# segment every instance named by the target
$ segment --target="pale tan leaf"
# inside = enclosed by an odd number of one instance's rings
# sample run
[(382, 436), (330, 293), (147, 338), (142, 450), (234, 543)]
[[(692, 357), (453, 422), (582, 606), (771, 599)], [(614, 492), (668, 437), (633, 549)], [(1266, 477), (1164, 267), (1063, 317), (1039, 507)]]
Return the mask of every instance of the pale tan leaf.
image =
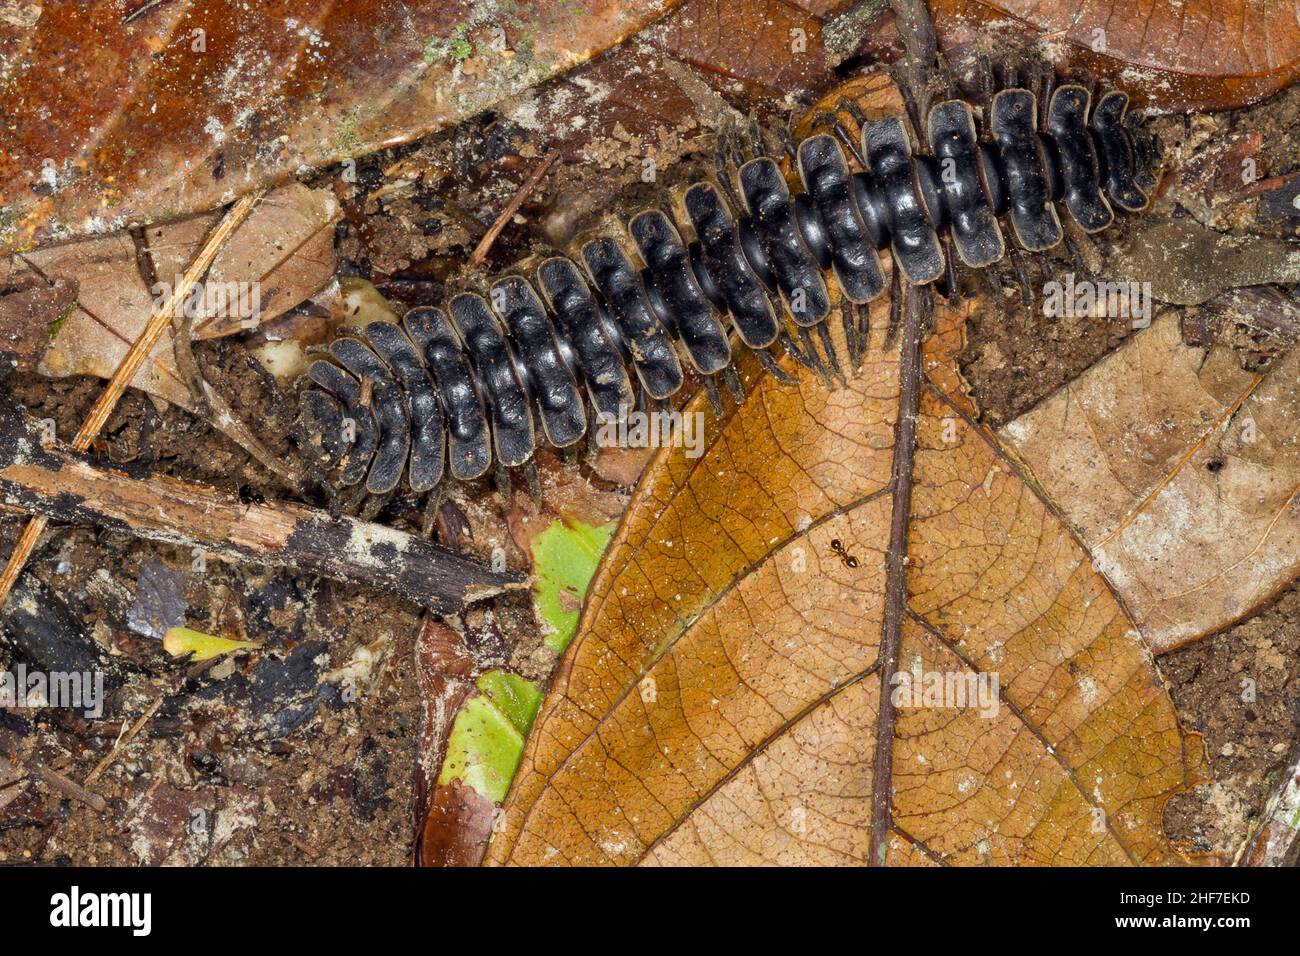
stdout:
[[(58, 327), (38, 368), (49, 376), (90, 375), (109, 379), (163, 297), (149, 288), (139, 266), (136, 247), (129, 233), (116, 234), (31, 252), (0, 262), (0, 269), (13, 273), (36, 272), (50, 281), (76, 282), (77, 306)], [(293, 184), (268, 195), (234, 234), (212, 265), (206, 288), (235, 283), (247, 305), (260, 300), (260, 322), (274, 319), (327, 284), (335, 269), (331, 232), (339, 208), (330, 192)], [(214, 221), (208, 215), (146, 230), (146, 242), (159, 284), (174, 285), (204, 241)], [(190, 393), (175, 367), (170, 335), (163, 338), (131, 384), (182, 407), (190, 407)], [(225, 309), (209, 321), (206, 308), (196, 323), (203, 337), (237, 332), (247, 325), (240, 309)]]
[(1082, 376), (1001, 430), (1001, 437), (1023, 459), (1049, 498), (1058, 505), (1131, 610), (1154, 651), (1161, 653), (1222, 627), (1247, 614), (1294, 579), (1300, 568), (1300, 443), (1295, 426), (1300, 417), (1300, 351), (1293, 349), (1262, 376), (1243, 371), (1229, 348), (1185, 345), (1174, 314), (1156, 321)]

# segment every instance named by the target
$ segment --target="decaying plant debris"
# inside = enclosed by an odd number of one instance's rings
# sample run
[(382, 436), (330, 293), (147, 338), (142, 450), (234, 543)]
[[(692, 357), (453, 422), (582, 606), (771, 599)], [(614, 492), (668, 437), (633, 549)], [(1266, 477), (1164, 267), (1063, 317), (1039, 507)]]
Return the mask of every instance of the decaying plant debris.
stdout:
[[(153, 309), (140, 249), (159, 279), (181, 275), (221, 211), (87, 240), (101, 174), (60, 158), (53, 193), (26, 199), (0, 226), (8, 255), (0, 272), (0, 347), (12, 361), (0, 414), (0, 554), (7, 553), (31, 514), (52, 518), (3, 610), (0, 661), (40, 669), (101, 669), (110, 693), (102, 719), (44, 708), (0, 712), (0, 859), (102, 863), (476, 863), (609, 859), (710, 860), (709, 826), (744, 832), (751, 798), (785, 768), (780, 749), (878, 744), (864, 675), (873, 665), (805, 619), (792, 659), (828, 682), (821, 711), (785, 695), (798, 676), (756, 695), (749, 713), (772, 707), (772, 726), (740, 726), (735, 759), (756, 747), (773, 756), (766, 769), (719, 766), (705, 809), (686, 799), (657, 836), (587, 847), (579, 827), (535, 827), (555, 786), (584, 791), (583, 758), (527, 743), (517, 790), (497, 801), (446, 768), (459, 715), (504, 673), (553, 692), (539, 719), (587, 731), (586, 684), (569, 692), (574, 666), (635, 712), (639, 684), (599, 669), (611, 646), (677, 647), (654, 664), (661, 694), (698, 694), (722, 666), (694, 643), (715, 623), (634, 594), (656, 625), (626, 629), (591, 611), (565, 664), (537, 603), (540, 544), (550, 527), (603, 528), (678, 481), (664, 463), (636, 490), (650, 455), (631, 449), (576, 461), (543, 451), (537, 497), (518, 481), (507, 495), (489, 479), (452, 488), (436, 508), (401, 492), (363, 523), (308, 473), (270, 473), (258, 458), (301, 464), (291, 435), (293, 382), (313, 348), (377, 310), (435, 303), (526, 256), (547, 253), (709, 171), (715, 139), (750, 122), (791, 126), (847, 75), (899, 55), (893, 21), (880, 4), (775, 4), (757, 42), (715, 4), (630, 4), (579, 44), (593, 52), (677, 7), (623, 45), (548, 81), (573, 58), (546, 39), (572, 26), (547, 14), (534, 29), (489, 4), (467, 24), (430, 20), (429, 43), (403, 43), (390, 65), (414, 102), (438, 102), (437, 124), (395, 95), (354, 116), (372, 83), (324, 137), (292, 91), (273, 86), (271, 120), (251, 122), (216, 104), (228, 146), (210, 134), (179, 140), (199, 162), (148, 189), (127, 188), (108, 228), (205, 209), (302, 168), (225, 248), (224, 277), (256, 277), (279, 296), (256, 329), (198, 319), (192, 330), (193, 369), (180, 367), (165, 336), (84, 455), (66, 448)], [(1079, 603), (1061, 634), (1107, 641), (1092, 661), (1071, 660), (1073, 687), (1093, 687), (1080, 719), (1114, 708), (1150, 730), (1159, 793), (1134, 790), (1120, 823), (1141, 838), (1029, 846), (928, 808), (925, 775), (898, 770), (891, 854), (959, 862), (1279, 862), (1268, 825), (1295, 762), (1300, 649), (1295, 581), (1297, 436), (1285, 426), (1297, 397), (1294, 239), (1300, 99), (1280, 72), (1245, 83), (1211, 74), (1170, 93), (1172, 107), (1233, 105), (1229, 111), (1160, 120), (1173, 172), (1148, 223), (1132, 221), (1083, 250), (1122, 277), (1157, 283), (1153, 328), (1091, 316), (1044, 318), (1005, 276), (938, 320), (925, 352), (919, 447), (960, 420), (959, 450), (922, 459), (914, 513), (943, 515), (942, 477), (971, 484), (953, 528), (925, 525), (911, 544), (912, 597), (899, 624), (902, 660), (978, 660), (980, 647), (946, 642), (941, 583), (967, 573), (944, 543), (964, 525), (1035, 520), (1042, 562), (979, 600), (1015, 604), (1055, 588)], [(867, 373), (848, 390), (879, 414), (844, 413), (817, 381), (794, 393), (747, 375), (768, 411), (803, 436), (803, 462), (760, 455), (763, 426), (737, 410), (710, 439), (753, 484), (747, 501), (811, 475), (802, 502), (824, 493), (830, 503), (781, 546), (806, 548), (833, 587), (852, 594), (837, 628), (880, 631), (879, 581), (838, 577), (844, 547), (873, 569), (889, 535), (888, 444), (897, 405), (897, 359), (880, 340)], [(1097, 561), (1095, 545), (1147, 520), (1177, 539), (1155, 550), (1214, 579), (1194, 608), (1142, 600), (1151, 579)], [(613, 588), (648, 549), (668, 581), (686, 582), (706, 560), (663, 549), (718, 541), (707, 503), (728, 497), (701, 475), (687, 490), (705, 504), (664, 541), (623, 530), (593, 588)], [(763, 605), (769, 544), (741, 536), (724, 571), (719, 544), (702, 591), (674, 582), (667, 596), (707, 606), (722, 580), (734, 583), (723, 624), (763, 612), (762, 629), (776, 632), (787, 608)], [(1258, 547), (1216, 548), (1234, 519), (1160, 518), (1157, 490), (1172, 496), (1185, 458), (1204, 512), (1235, 496), (1257, 498)], [(1015, 695), (994, 736), (1026, 727), (1069, 776), (1107, 772), (1107, 798), (1123, 760), (1070, 763), (1071, 740)], [(866, 862), (871, 820), (850, 814), (834, 821), (834, 852), (808, 854), (796, 837), (733, 861)], [(1064, 439), (1082, 449), (1086, 432), (1101, 448), (1139, 448), (1140, 471), (1103, 502), (1079, 490), (1106, 485), (1098, 453), (1059, 458)], [(205, 662), (168, 657), (161, 638), (174, 625), (255, 644)], [(1166, 353), (1178, 355), (1180, 390), (1150, 389), (1171, 406), (1154, 415), (1140, 389), (1117, 411), (1107, 401)], [(296, 50), (345, 60), (329, 29), (360, 44), (361, 26), (304, 18)], [(986, 16), (948, 0), (931, 6), (954, 59)], [(1222, 268), (1176, 270), (1227, 232), (1263, 237)], [(902, 760), (948, 753), (904, 717)], [(1266, 446), (1241, 446), (1239, 411), (1253, 401)], [(830, 51), (820, 43), (823, 24), (855, 23), (856, 43)], [(865, 450), (857, 471), (830, 468), (857, 427)], [(136, 148), (123, 118), (103, 154), (116, 165)], [(141, 20), (138, 29), (178, 43), (186, 23)], [(1000, 783), (989, 768), (961, 790), (986, 801)], [(119, 98), (96, 107), (129, 119), (139, 107)], [(560, 608), (576, 616), (582, 597), (560, 588)], [(655, 727), (684, 748), (690, 735), (669, 722)], [(1118, 50), (1141, 77), (1159, 66)], [(695, 658), (710, 664), (669, 691)], [(780, 510), (779, 501), (749, 516), (759, 525)], [(1237, 174), (1246, 158), (1259, 174), (1245, 185)], [(194, 401), (196, 379), (218, 403)], [(796, 30), (810, 52), (790, 55)], [(1064, 28), (1047, 10), (1042, 32)]]

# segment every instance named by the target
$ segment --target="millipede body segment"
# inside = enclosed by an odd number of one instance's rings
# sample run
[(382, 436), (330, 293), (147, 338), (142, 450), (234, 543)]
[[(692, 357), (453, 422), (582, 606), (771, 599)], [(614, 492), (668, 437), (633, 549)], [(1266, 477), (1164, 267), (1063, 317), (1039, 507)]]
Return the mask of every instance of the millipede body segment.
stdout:
[(966, 268), (984, 269), (1009, 255), (1008, 240), (1035, 254), (1055, 247), (1065, 237), (1059, 208), (1089, 234), (1109, 227), (1118, 210), (1142, 211), (1156, 185), (1157, 145), (1128, 108), (1127, 94), (1110, 90), (1095, 101), (1083, 85), (1056, 87), (1042, 108), (1031, 90), (1013, 87), (996, 93), (982, 122), (969, 104), (957, 98), (937, 103), (924, 119), (924, 153), (904, 120), (892, 117), (863, 125), (858, 144), (843, 136), (859, 168), (856, 172), (836, 136), (817, 132), (790, 150), (803, 190), (792, 196), (779, 163), (763, 155), (686, 190), (680, 201), (689, 229), (658, 208), (637, 213), (628, 225), (637, 261), (621, 243), (606, 237), (586, 242), (575, 258), (547, 258), (536, 271), (535, 282), (514, 274), (492, 284), (489, 296), (457, 294), (444, 309), (416, 307), (398, 324), (380, 321), (337, 339), (307, 372), (313, 385), (301, 395), (300, 430), (332, 483), (387, 495), (405, 475), (411, 491), (430, 491), (448, 474), (462, 482), (480, 477), (493, 465), (516, 467), (529, 461), (541, 438), (560, 449), (581, 441), (589, 426), (587, 404), (601, 417), (620, 417), (643, 395), (658, 402), (678, 392), (685, 379), (682, 357), (709, 385), (717, 374), (736, 387), (730, 332), (778, 375), (771, 349), (778, 343), (799, 361), (825, 371), (811, 335), (815, 331), (836, 366), (826, 324), (835, 303), (823, 273), (834, 275), (850, 347), (865, 341), (866, 304), (888, 291), (878, 251), (888, 248), (901, 280), (920, 286), (952, 273), (951, 254)]

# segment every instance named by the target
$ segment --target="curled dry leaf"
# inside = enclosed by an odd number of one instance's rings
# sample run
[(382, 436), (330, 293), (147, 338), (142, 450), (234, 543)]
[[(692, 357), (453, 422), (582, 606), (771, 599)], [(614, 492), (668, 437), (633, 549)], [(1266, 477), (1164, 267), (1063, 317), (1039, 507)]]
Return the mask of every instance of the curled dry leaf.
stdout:
[(1243, 371), (1230, 348), (1184, 345), (1175, 314), (1156, 321), (1086, 373), (1001, 430), (1001, 437), (1026, 464), (1048, 497), (1058, 505), (1133, 614), (1155, 653), (1162, 653), (1226, 625), (1247, 614), (1292, 581), (1300, 570), (1300, 447), (1294, 423), (1300, 419), (1300, 349), (1293, 348), (1262, 375)]
[(1146, 282), (1154, 299), (1177, 305), (1199, 305), (1228, 289), (1271, 284), (1291, 284), (1300, 282), (1300, 243), (1254, 235), (1234, 236), (1207, 229), (1187, 219), (1171, 219), (1142, 226), (1117, 250), (1115, 260), (1106, 271), (1115, 278)]
[[(892, 723), (878, 728), (880, 648), (892, 496), (891, 473), (899, 399), (899, 349), (884, 344), (887, 309), (876, 309), (872, 346), (863, 371), (832, 391), (807, 373), (791, 388), (742, 366), (753, 388), (746, 402), (709, 424), (702, 458), (667, 448), (652, 463), (596, 576), (580, 626), (536, 722), (487, 856), (489, 863), (623, 864), (862, 863), (869, 857), (877, 733), (893, 739), (887, 863), (1157, 863), (1177, 858), (1160, 827), (1165, 800), (1199, 779), (1205, 763), (1199, 738), (1183, 732), (1137, 630), (1082, 548), (993, 441), (932, 383), (925, 388), (920, 407), (900, 673), (987, 689), (984, 704), (948, 708), (900, 706)], [(931, 352), (929, 381), (954, 384), (958, 377), (934, 375), (951, 345)], [(706, 411), (699, 396), (687, 411)]]
[[(257, 305), (256, 321), (271, 321), (324, 287), (334, 273), (333, 225), (339, 210), (331, 192), (292, 184), (268, 195), (234, 234), (212, 263), (204, 288), (222, 295), (205, 296), (195, 324), (198, 338), (229, 334), (247, 327), (245, 306)], [(48, 376), (91, 375), (110, 379), (162, 298), (148, 283), (139, 263), (136, 242), (125, 232), (11, 256), (0, 261), (0, 274), (35, 278), (52, 287), (70, 284), (76, 291), (75, 308), (43, 316), (42, 325), (50, 341), (37, 370)], [(215, 222), (207, 215), (145, 230), (143, 244), (157, 283), (177, 284)], [(170, 335), (165, 336), (131, 384), (167, 401), (189, 408), (191, 396), (175, 365)]]
[(208, 0), (187, 3), (135, 4), (136, 16), (124, 18), (124, 4), (99, 0), (92, 3), (30, 5), (29, 16), (0, 19), (0, 87), (4, 91), (6, 140), (0, 170), (0, 250), (16, 249), (214, 208), (245, 192), (282, 182), (301, 172), (413, 139), (462, 119), (606, 48), (671, 8), (675, 0), (595, 0), (582, 4), (479, 4), (399, 0), (324, 0), (274, 5)]
[(1177, 111), (1236, 108), (1259, 100), (1289, 85), (1300, 73), (1300, 3), (1295, 0), (1205, 0), (1201, 2), (1146, 0), (1126, 4), (1108, 0), (932, 0), (931, 6), (941, 41), (950, 48), (972, 45), (1000, 24), (1016, 35), (1035, 34), (1050, 45), (1053, 59), (1059, 66), (1120, 81), (1137, 102)]

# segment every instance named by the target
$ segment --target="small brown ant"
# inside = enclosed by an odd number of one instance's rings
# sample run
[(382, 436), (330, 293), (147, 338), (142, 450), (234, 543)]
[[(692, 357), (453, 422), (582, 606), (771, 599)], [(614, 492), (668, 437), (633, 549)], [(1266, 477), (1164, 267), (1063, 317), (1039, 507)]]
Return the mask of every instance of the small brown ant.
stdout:
[(848, 553), (843, 544), (839, 539), (832, 539), (830, 543), (831, 550), (837, 554), (846, 568), (858, 568), (858, 561), (856, 557)]

